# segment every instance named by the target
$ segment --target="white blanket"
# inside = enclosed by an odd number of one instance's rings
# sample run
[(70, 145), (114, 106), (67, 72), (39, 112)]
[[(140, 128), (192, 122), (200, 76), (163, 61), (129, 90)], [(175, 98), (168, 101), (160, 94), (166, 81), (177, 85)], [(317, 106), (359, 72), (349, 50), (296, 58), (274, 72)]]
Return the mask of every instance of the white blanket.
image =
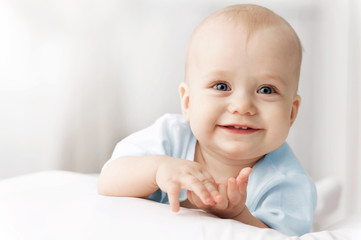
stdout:
[(168, 205), (166, 205), (142, 199), (128, 198), (104, 197), (97, 194), (97, 176), (58, 171), (49, 171), (17, 177), (0, 181), (0, 238), (5, 240), (22, 239), (47, 240), (52, 239), (84, 239), (88, 240), (95, 239), (168, 239), (193, 239), (218, 240), (223, 239), (227, 240), (234, 239), (270, 240), (297, 239), (308, 240), (361, 239), (361, 216), (357, 217), (344, 224), (339, 225), (338, 229), (310, 233), (298, 238), (286, 236), (273, 229), (260, 229), (231, 220), (220, 219), (202, 211), (182, 208), (179, 213), (172, 213)]

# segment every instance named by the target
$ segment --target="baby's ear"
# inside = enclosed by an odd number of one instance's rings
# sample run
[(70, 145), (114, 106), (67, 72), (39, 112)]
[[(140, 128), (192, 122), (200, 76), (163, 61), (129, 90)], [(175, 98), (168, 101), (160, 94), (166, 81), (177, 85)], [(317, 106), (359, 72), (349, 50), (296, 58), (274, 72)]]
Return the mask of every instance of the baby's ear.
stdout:
[(179, 87), (180, 98), (181, 102), (181, 106), (183, 114), (187, 121), (189, 122), (189, 88), (187, 83), (183, 82), (182, 82)]
[(301, 102), (301, 97), (298, 95), (296, 95), (293, 100), (292, 107), (292, 109), (290, 119), (290, 125), (292, 126), (294, 122), (296, 119), (298, 112), (299, 107)]

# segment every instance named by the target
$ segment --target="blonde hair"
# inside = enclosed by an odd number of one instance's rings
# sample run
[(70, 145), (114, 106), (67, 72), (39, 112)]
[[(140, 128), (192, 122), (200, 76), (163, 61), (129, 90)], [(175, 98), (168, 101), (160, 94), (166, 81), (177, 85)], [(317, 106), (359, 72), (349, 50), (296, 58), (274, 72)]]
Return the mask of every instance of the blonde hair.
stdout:
[(188, 65), (190, 54), (190, 49), (197, 34), (205, 26), (212, 22), (219, 21), (223, 21), (229, 24), (233, 24), (236, 26), (240, 25), (244, 26), (247, 34), (247, 41), (253, 34), (253, 33), (261, 29), (273, 26), (277, 26), (281, 25), (287, 28), (289, 31), (291, 39), (295, 43), (297, 50), (299, 58), (299, 65), (301, 65), (302, 59), (302, 54), (303, 50), (301, 42), (297, 34), (289, 23), (283, 18), (272, 11), (264, 7), (252, 4), (240, 4), (236, 5), (233, 5), (219, 10), (211, 14), (207, 17), (197, 26), (193, 32), (192, 36), (189, 43), (187, 56), (186, 63), (186, 81), (188, 78)]

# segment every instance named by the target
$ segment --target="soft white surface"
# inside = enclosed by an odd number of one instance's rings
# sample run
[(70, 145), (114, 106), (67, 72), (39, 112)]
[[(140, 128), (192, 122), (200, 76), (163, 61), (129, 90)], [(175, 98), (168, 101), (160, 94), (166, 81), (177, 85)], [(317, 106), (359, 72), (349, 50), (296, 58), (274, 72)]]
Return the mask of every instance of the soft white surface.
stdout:
[[(272, 229), (259, 229), (231, 220), (220, 219), (201, 211), (182, 208), (179, 213), (172, 213), (168, 205), (161, 204), (142, 199), (106, 197), (97, 195), (97, 177), (93, 176), (69, 172), (55, 171), (47, 171), (18, 177), (0, 181), (0, 239), (12, 240), (17, 239), (88, 239), (174, 239), (205, 239), (209, 240), (232, 239), (272, 240), (297, 239), (296, 237), (288, 237)], [(359, 239), (361, 235), (360, 229), (361, 223), (361, 216), (355, 217), (347, 222), (341, 223), (332, 230), (306, 234), (299, 238), (303, 240), (314, 239), (328, 240), (335, 239)]]
[(333, 178), (326, 178), (316, 182), (317, 194), (318, 195), (317, 202), (317, 207), (314, 216), (314, 230), (326, 229), (335, 223), (335, 217), (337, 210), (340, 206), (340, 201), (342, 190), (342, 186), (340, 182)]

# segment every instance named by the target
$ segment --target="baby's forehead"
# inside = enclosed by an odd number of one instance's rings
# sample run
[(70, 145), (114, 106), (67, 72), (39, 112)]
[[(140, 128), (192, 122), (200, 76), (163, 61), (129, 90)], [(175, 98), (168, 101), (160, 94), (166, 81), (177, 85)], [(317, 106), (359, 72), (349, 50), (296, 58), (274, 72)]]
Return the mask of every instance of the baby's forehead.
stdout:
[(218, 11), (212, 14), (202, 21), (193, 33), (189, 44), (186, 65), (186, 80), (187, 78), (190, 65), (194, 65), (199, 48), (203, 48), (207, 45), (207, 41), (212, 40), (215, 36), (214, 34), (221, 36), (226, 33), (231, 37), (243, 36), (241, 38), (246, 40), (238, 42), (241, 44), (247, 45), (250, 39), (263, 29), (269, 30), (274, 29), (281, 32), (282, 40), (288, 42), (297, 57), (297, 62), (301, 65), (302, 57), (302, 48), (301, 43), (296, 33), (288, 22), (278, 15), (270, 10), (256, 5), (235, 5)]
[(192, 39), (197, 40), (196, 36), (205, 32), (211, 32), (216, 27), (235, 27), (238, 31), (240, 30), (246, 35), (248, 40), (256, 31), (266, 28), (269, 28), (282, 26), (290, 35), (294, 35), (294, 37), (298, 39), (297, 35), (293, 29), (288, 23), (288, 22), (278, 15), (270, 10), (261, 6), (253, 5), (242, 4), (228, 7), (217, 11), (213, 13), (203, 20), (195, 30)]

